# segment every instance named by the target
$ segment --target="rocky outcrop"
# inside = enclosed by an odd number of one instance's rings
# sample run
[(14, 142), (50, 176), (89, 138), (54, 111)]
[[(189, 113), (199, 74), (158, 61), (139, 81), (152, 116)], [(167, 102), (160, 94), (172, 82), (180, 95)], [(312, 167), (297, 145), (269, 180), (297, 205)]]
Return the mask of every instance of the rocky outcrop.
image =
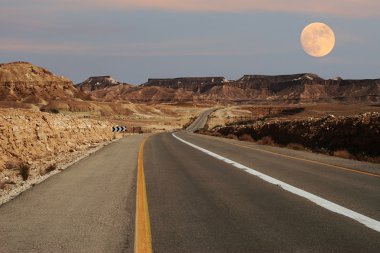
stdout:
[(360, 115), (348, 116), (341, 116), (337, 117), (332, 115), (320, 118), (311, 118), (300, 120), (270, 120), (272, 121), (259, 120), (249, 124), (232, 124), (229, 126), (217, 127), (208, 133), (224, 136), (235, 136), (240, 139), (243, 136), (248, 136), (257, 141), (269, 136), (275, 143), (282, 145), (287, 145), (295, 143), (312, 150), (330, 153), (341, 150), (345, 150), (358, 158), (365, 156), (376, 158), (380, 157), (380, 122), (380, 113), (365, 113)]
[(264, 104), (273, 103), (293, 103), (334, 102), (338, 101), (349, 102), (371, 102), (376, 103), (380, 102), (380, 79), (354, 80), (345, 80), (341, 78), (337, 78), (326, 80), (314, 74), (308, 73), (272, 76), (264, 75), (246, 75), (235, 81), (230, 81), (223, 77), (187, 77), (168, 79), (150, 79), (144, 84), (137, 86), (121, 83), (108, 76), (98, 76), (92, 77), (74, 87), (71, 81), (66, 78), (57, 76), (47, 70), (25, 62), (15, 62), (17, 63), (0, 64), (0, 107), (18, 107), (27, 108), (36, 105), (40, 108), (48, 110), (52, 109), (76, 111), (91, 110), (92, 106), (86, 101), (113, 102), (120, 101), (124, 102), (141, 103), (201, 103), (210, 105), (218, 103), (229, 104), (260, 103)]
[(340, 101), (351, 102), (380, 102), (380, 79), (356, 80), (345, 80), (338, 78), (326, 80), (314, 74), (308, 73), (301, 74), (272, 76), (258, 75), (246, 75), (235, 81), (229, 81), (223, 77), (207, 77), (199, 78), (195, 77), (185, 78), (163, 79), (149, 79), (148, 82), (130, 89), (124, 89), (123, 94), (105, 95), (107, 93), (112, 93), (115, 89), (109, 90), (101, 96), (98, 96), (99, 92), (92, 93), (97, 97), (106, 97), (109, 101), (112, 97), (117, 97), (117, 99), (126, 100), (137, 103), (142, 102), (152, 102), (156, 103), (165, 102), (185, 102), (196, 103), (203, 102), (211, 104), (214, 103), (238, 104), (245, 103), (273, 103), (328, 102)]
[(62, 152), (67, 152), (71, 149), (79, 149), (94, 142), (109, 140), (113, 135), (111, 129), (112, 124), (104, 121), (98, 121), (87, 119), (81, 119), (63, 115), (37, 112), (29, 110), (15, 109), (10, 110), (4, 109), (0, 109), (1, 114), (0, 119), (0, 146), (1, 162), (3, 163), (10, 159), (16, 161), (32, 161), (48, 155), (53, 155)]
[(19, 109), (0, 109), (0, 183), (19, 184), (21, 180), (18, 169), (20, 164), (25, 164), (31, 168), (30, 173), (31, 177), (40, 175), (49, 166), (57, 164), (73, 156), (90, 148), (112, 139), (114, 135), (111, 130), (112, 124), (106, 121), (99, 121), (87, 119), (80, 119), (69, 116), (58, 115)]
[(121, 85), (122, 83), (118, 81), (117, 81), (110, 76), (92, 76), (94, 77), (90, 77), (81, 83), (77, 84), (76, 87), (80, 89), (82, 91), (92, 91), (106, 88), (114, 86)]
[(65, 77), (57, 76), (45, 69), (26, 62), (12, 62), (14, 63), (0, 64), (0, 101), (16, 102), (25, 104), (42, 105), (47, 104), (49, 100), (66, 99), (84, 99), (87, 97), (76, 89), (71, 81)]
[(148, 79), (148, 81), (141, 86), (147, 87), (152, 86), (163, 87), (173, 89), (181, 89), (198, 93), (202, 93), (214, 86), (218, 86), (229, 81), (223, 77), (181, 77), (183, 78), (165, 79)]

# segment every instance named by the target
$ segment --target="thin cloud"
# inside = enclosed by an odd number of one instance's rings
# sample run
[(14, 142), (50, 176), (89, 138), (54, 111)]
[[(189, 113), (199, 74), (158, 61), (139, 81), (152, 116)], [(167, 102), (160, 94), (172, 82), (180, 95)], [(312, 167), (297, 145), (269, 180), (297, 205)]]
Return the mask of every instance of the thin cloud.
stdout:
[[(88, 55), (126, 57), (149, 57), (172, 56), (233, 56), (262, 55), (268, 53), (274, 53), (273, 49), (260, 47), (255, 49), (251, 47), (231, 47), (225, 46), (232, 44), (227, 42), (218, 46), (216, 41), (209, 40), (177, 41), (173, 41), (150, 43), (113, 43), (106, 45), (89, 45), (88, 43), (64, 44), (46, 42), (28, 41), (21, 42), (17, 40), (9, 41), (0, 41), (0, 52), (31, 53), (62, 55)], [(283, 53), (283, 49), (275, 51), (278, 53)]]
[(321, 0), (317, 1), (311, 0), (223, 0), (130, 0), (83, 0), (79, 1), (75, 0), (30, 0), (43, 8), (43, 6), (77, 9), (80, 5), (81, 8), (89, 8), (100, 7), (108, 9), (121, 8), (129, 10), (134, 10), (138, 9), (147, 10), (179, 11), (186, 12), (247, 12), (258, 11), (295, 13), (324, 14), (352, 17), (380, 17), (379, 11), (380, 7), (380, 1), (376, 0)]
[(44, 12), (49, 13), (50, 11), (100, 9), (101, 8), (111, 10), (115, 9), (132, 10), (154, 10), (169, 11), (192, 12), (228, 12), (232, 13), (247, 12), (256, 12), (300, 13), (318, 15), (334, 15), (344, 17), (371, 17), (380, 18), (379, 9), (380, 11), (380, 0), (321, 0), (317, 1), (311, 0), (181, 0), (106, 0), (80, 0), (28, 0), (26, 4), (24, 0), (2, 0), (2, 7), (0, 10), (0, 15), (4, 15), (8, 16), (9, 12)]

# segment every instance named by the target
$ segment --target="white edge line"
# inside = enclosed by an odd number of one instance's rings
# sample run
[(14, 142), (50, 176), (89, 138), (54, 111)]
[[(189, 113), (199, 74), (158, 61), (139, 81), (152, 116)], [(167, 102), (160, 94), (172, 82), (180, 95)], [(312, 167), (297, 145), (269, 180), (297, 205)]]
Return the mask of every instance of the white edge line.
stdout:
[(380, 233), (380, 222), (376, 220), (334, 203), (330, 201), (308, 192), (288, 184), (241, 164), (224, 157), (188, 142), (178, 137), (172, 132), (172, 136), (184, 143), (209, 155), (215, 158), (225, 162), (248, 173), (258, 177), (263, 180), (267, 182), (278, 186), (285, 190), (301, 197), (305, 198), (318, 205), (328, 210), (342, 215), (352, 219)]

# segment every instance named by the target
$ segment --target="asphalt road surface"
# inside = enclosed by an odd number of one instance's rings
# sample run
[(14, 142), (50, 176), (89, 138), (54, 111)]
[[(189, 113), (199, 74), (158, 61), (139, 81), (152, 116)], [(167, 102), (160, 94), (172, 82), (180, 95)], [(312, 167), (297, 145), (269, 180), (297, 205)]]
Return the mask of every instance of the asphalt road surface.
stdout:
[(12, 201), (0, 206), (0, 253), (33, 252), (39, 253), (52, 252), (108, 252), (133, 252), (134, 237), (135, 194), (137, 157), (140, 144), (144, 137), (140, 136), (127, 137), (109, 145), (58, 174), (53, 176), (23, 193)]
[(217, 109), (212, 108), (210, 109), (208, 109), (202, 112), (198, 117), (190, 126), (186, 128), (187, 131), (194, 132), (199, 129), (203, 128), (206, 124), (208, 120), (208, 116)]
[[(213, 157), (182, 142), (167, 133), (151, 137), (145, 146), (144, 161), (153, 245), (153, 251), (158, 252), (380, 252), (380, 233), (354, 220), (328, 210), (308, 200), (285, 190)], [(326, 165), (313, 163), (306, 160), (300, 160), (238, 146), (233, 142), (181, 132), (176, 134), (179, 138), (235, 161), (299, 188), (379, 221), (380, 217), (380, 177), (348, 171)], [(299, 157), (300, 152), (294, 151), (293, 155)], [(251, 144), (251, 147), (261, 149), (258, 145)], [(372, 165), (379, 171), (379, 165)]]
[[(176, 133), (163, 133), (150, 136), (145, 143), (139, 164), (145, 174), (144, 179), (139, 179), (147, 185), (141, 196), (146, 198), (149, 207), (142, 216), (145, 222), (150, 220), (150, 226), (144, 228), (151, 236), (153, 252), (376, 252), (380, 252), (380, 166), (302, 152), (200, 135), (183, 131)], [(15, 199), (0, 207), (0, 252), (133, 252), (135, 244), (136, 169), (140, 145), (146, 136), (125, 137), (27, 191)]]

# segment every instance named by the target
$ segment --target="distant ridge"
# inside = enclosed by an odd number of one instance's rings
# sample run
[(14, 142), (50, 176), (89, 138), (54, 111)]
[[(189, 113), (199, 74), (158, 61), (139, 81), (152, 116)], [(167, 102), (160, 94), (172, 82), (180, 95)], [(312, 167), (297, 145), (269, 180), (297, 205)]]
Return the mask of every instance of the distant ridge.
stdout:
[(64, 110), (87, 110), (94, 107), (89, 105), (88, 101), (107, 102), (152, 103), (163, 103), (214, 104), (218, 103), (227, 104), (259, 103), (263, 104), (282, 103), (348, 102), (380, 103), (380, 79), (347, 80), (339, 77), (326, 80), (313, 73), (305, 73), (286, 75), (246, 75), (236, 80), (228, 80), (222, 76), (208, 77), (151, 78), (146, 83), (137, 86), (119, 82), (108, 75), (90, 77), (76, 86), (67, 78), (58, 76), (47, 70), (27, 62), (14, 62), (12, 63), (0, 64), (0, 105), (7, 105), (18, 106), (23, 104), (36, 105), (40, 108), (54, 107)]

